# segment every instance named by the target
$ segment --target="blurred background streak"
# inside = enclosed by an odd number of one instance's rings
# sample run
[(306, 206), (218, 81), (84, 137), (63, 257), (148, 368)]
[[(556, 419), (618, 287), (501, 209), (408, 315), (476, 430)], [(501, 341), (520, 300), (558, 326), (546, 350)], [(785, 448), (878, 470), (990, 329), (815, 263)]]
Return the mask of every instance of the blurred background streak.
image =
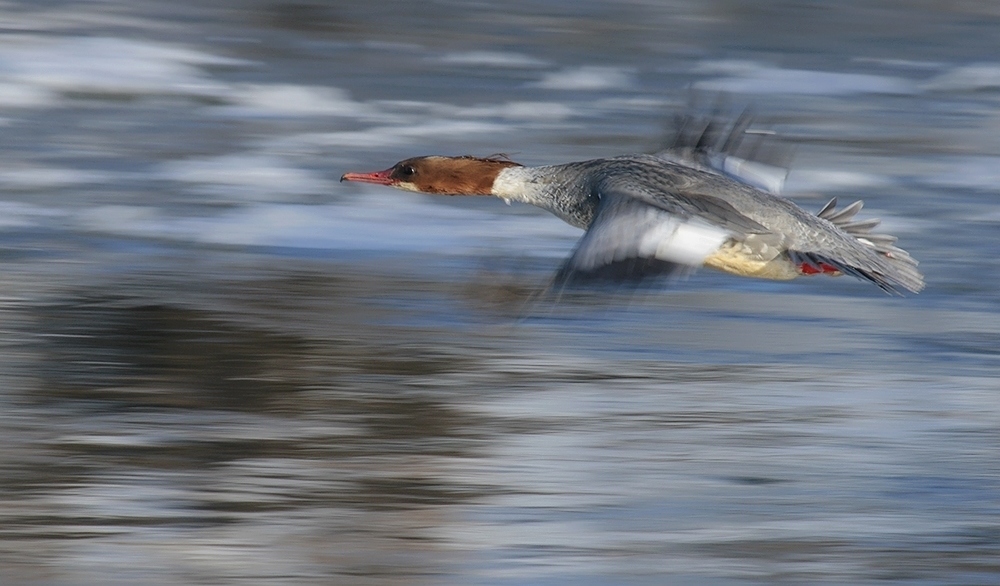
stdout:
[[(548, 1), (544, 2), (9, 0), (0, 6), (0, 583), (13, 585), (350, 584), (995, 584), (1000, 582), (1000, 201), (1000, 5), (991, 1)], [(744, 280), (703, 271), (668, 290), (635, 294), (578, 293), (557, 304), (533, 301), (579, 234), (542, 211), (486, 198), (459, 201), (336, 182), (343, 171), (380, 169), (408, 155), (505, 153), (529, 165), (652, 150), (693, 93), (727, 93), (754, 108), (797, 154), (785, 190), (812, 210), (832, 196), (859, 198), (921, 263), (929, 284), (922, 295), (896, 300), (852, 279), (805, 279), (791, 284)]]

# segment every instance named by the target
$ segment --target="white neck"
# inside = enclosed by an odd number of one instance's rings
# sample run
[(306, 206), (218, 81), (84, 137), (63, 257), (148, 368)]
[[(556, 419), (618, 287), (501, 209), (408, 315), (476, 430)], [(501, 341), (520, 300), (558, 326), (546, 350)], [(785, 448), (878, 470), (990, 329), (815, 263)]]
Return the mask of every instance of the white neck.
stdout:
[(547, 178), (545, 173), (539, 171), (545, 168), (519, 167), (509, 167), (501, 170), (494, 181), (491, 192), (495, 196), (507, 200), (519, 201), (547, 209), (551, 209), (552, 198), (551, 189), (552, 191), (551, 177)]
[(507, 200), (513, 200), (522, 201), (522, 195), (525, 191), (528, 178), (524, 172), (525, 167), (509, 167), (501, 170), (494, 181), (491, 192), (495, 196)]
[(546, 167), (509, 167), (500, 171), (493, 183), (491, 194), (501, 198), (508, 202), (512, 200), (536, 206), (551, 212), (565, 221), (579, 227), (586, 228), (593, 216), (592, 208), (596, 203), (590, 201), (589, 190), (583, 177), (576, 173), (567, 174), (563, 166), (550, 166)]

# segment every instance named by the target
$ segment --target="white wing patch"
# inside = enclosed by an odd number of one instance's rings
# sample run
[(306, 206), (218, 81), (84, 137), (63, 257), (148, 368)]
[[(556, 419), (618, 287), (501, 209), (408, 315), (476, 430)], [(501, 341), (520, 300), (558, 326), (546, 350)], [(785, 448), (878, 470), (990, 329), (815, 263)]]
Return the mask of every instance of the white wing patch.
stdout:
[(698, 267), (731, 236), (727, 231), (695, 218), (684, 218), (629, 197), (605, 196), (602, 200), (597, 216), (577, 247), (569, 261), (567, 270), (589, 272), (611, 264), (634, 259), (654, 259), (668, 263), (690, 267)]
[(690, 221), (680, 221), (673, 218), (661, 223), (642, 235), (638, 250), (640, 257), (647, 257), (692, 266), (700, 266), (709, 255), (716, 251), (729, 236), (726, 232), (715, 227)]
[(788, 172), (783, 168), (733, 156), (724, 156), (721, 165), (721, 171), (728, 175), (772, 194), (781, 194)]

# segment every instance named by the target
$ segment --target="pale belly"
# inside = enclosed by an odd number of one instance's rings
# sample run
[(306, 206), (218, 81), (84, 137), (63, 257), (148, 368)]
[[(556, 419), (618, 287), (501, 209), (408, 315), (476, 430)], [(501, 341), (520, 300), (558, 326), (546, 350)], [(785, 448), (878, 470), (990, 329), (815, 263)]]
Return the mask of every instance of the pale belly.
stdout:
[(765, 246), (761, 249), (753, 250), (743, 243), (731, 241), (722, 246), (718, 251), (706, 258), (704, 262), (705, 266), (736, 275), (776, 280), (789, 280), (803, 275), (798, 267), (789, 260), (787, 256), (776, 249), (769, 249)]

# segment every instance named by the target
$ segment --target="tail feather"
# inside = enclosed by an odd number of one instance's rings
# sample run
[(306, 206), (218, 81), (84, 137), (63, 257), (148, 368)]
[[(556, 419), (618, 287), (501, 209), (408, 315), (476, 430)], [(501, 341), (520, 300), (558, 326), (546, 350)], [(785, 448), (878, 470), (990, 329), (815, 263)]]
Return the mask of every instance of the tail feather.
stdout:
[(823, 272), (824, 265), (836, 268), (840, 272), (874, 284), (887, 293), (897, 295), (902, 295), (901, 288), (916, 293), (923, 289), (924, 285), (923, 279), (913, 266), (907, 264), (887, 267), (869, 268), (861, 268), (832, 257), (813, 253), (805, 253), (794, 251), (789, 251), (789, 256), (795, 264), (806, 265), (816, 268), (818, 272)]
[[(708, 115), (688, 115), (675, 119), (673, 140), (666, 142), (656, 156), (702, 170), (725, 175), (773, 194), (781, 191), (791, 152), (785, 145), (763, 140), (774, 133), (751, 130), (753, 119), (750, 110), (744, 110), (731, 122), (725, 122), (723, 103), (718, 103)], [(806, 274), (841, 272), (872, 283), (889, 293), (898, 294), (905, 290), (917, 293), (925, 287), (923, 276), (917, 269), (918, 262), (905, 251), (895, 245), (897, 239), (890, 235), (873, 232), (881, 224), (878, 219), (854, 220), (863, 207), (863, 201), (856, 201), (842, 208), (837, 208), (837, 198), (832, 198), (815, 215), (836, 227), (841, 234), (832, 241), (819, 240), (802, 244), (809, 247), (811, 251), (787, 250), (788, 257)]]
[(897, 237), (872, 232), (880, 223), (879, 219), (852, 221), (863, 206), (863, 202), (859, 200), (841, 209), (837, 209), (837, 199), (833, 198), (818, 211), (817, 216), (831, 222), (839, 229), (875, 251), (878, 256), (872, 264), (863, 267), (852, 264), (826, 255), (810, 252), (790, 251), (790, 258), (798, 264), (820, 269), (824, 265), (831, 266), (842, 272), (873, 283), (888, 293), (899, 294), (901, 288), (916, 293), (924, 288), (924, 278), (917, 269), (918, 262), (905, 251), (895, 245)]
[(832, 198), (821, 210), (817, 215), (835, 224), (840, 225), (849, 222), (863, 207), (863, 201), (859, 200), (839, 210), (836, 210), (837, 198)]
[(829, 215), (835, 208), (837, 204), (837, 198), (833, 197), (817, 212), (817, 216), (821, 218), (828, 219)]
[(876, 245), (881, 244), (890, 245), (895, 243), (898, 239), (897, 237), (891, 235), (878, 233), (876, 234), (868, 233), (863, 236), (865, 240), (867, 240)]
[(846, 222), (838, 225), (843, 231), (857, 235), (864, 235), (868, 234), (882, 222), (878, 219), (870, 219), (853, 222)]

